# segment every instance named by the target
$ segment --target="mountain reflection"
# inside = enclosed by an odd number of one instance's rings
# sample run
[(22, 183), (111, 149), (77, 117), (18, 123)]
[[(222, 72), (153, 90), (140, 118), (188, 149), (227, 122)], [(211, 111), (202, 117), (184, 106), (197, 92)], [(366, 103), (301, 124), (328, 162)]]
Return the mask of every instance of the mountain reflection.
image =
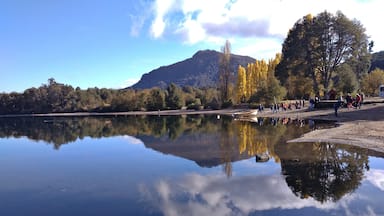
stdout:
[(57, 151), (61, 146), (86, 137), (97, 138), (130, 135), (142, 140), (145, 146), (167, 154), (171, 154), (195, 161), (199, 166), (208, 167), (223, 165), (227, 174), (231, 176), (231, 163), (240, 160), (260, 155), (266, 155), (266, 159), (271, 158), (278, 162), (279, 158), (274, 151), (275, 145), (284, 142), (289, 139), (297, 137), (310, 130), (309, 125), (298, 121), (290, 121), (286, 119), (258, 119), (257, 123), (253, 122), (235, 121), (229, 116), (224, 116), (219, 119), (214, 115), (203, 116), (196, 115), (194, 116), (168, 116), (164, 117), (152, 116), (95, 117), (71, 118), (67, 117), (45, 118), (3, 118), (0, 122), (0, 137), (26, 137), (32, 140), (43, 141), (52, 144)]
[(365, 170), (369, 170), (368, 163), (368, 156), (374, 154), (383, 158), (383, 154), (345, 145), (307, 143), (303, 144), (287, 143), (287, 140), (295, 138), (322, 124), (286, 119), (257, 119), (253, 122), (243, 121), (235, 121), (229, 116), (222, 117), (197, 115), (195, 116), (169, 116), (165, 117), (153, 116), (97, 117), (69, 118), (65, 117), (51, 118), (3, 118), (0, 122), (0, 137), (26, 137), (33, 140), (42, 141), (53, 144), (55, 149), (59, 149), (63, 145), (87, 137), (96, 138), (127, 135), (136, 137), (142, 141), (146, 148), (150, 148), (165, 154), (170, 154), (196, 162), (200, 167), (212, 167), (221, 165), (227, 177), (232, 177), (232, 166), (233, 162), (255, 157), (255, 162), (263, 162), (273, 159), (276, 163), (281, 163), (282, 177), (293, 193), (297, 198), (304, 199), (310, 198), (320, 202), (335, 201), (357, 189), (363, 178)]

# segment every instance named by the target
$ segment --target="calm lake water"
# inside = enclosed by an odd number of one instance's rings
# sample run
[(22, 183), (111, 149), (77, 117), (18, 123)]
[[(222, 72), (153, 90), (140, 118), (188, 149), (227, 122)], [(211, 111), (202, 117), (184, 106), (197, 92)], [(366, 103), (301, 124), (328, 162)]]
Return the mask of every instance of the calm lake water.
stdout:
[(287, 119), (256, 119), (252, 122), (236, 121), (228, 117), (207, 116), (169, 117), (133, 117), (96, 118), (0, 118), (0, 215), (8, 216), (25, 215), (82, 215), (199, 215), (344, 215), (384, 215), (384, 154), (366, 149), (344, 145), (309, 143), (299, 144), (285, 142), (313, 129), (330, 126), (312, 121), (291, 121)]

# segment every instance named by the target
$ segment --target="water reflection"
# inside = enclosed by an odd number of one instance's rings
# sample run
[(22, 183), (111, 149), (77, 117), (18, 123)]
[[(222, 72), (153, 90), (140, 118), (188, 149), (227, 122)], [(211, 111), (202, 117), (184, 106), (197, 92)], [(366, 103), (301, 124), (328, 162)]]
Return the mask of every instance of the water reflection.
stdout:
[[(247, 176), (238, 176), (227, 181), (219, 175), (212, 175), (206, 176), (198, 174), (189, 174), (178, 180), (160, 180), (152, 187), (141, 184), (140, 191), (145, 199), (158, 207), (166, 215), (171, 215), (170, 210), (177, 215), (183, 212), (194, 212), (190, 215), (204, 214), (223, 215), (231, 215), (235, 212), (239, 215), (247, 215), (252, 212), (257, 211), (276, 209), (298, 209), (312, 207), (318, 209), (332, 209), (338, 211), (350, 202), (366, 202), (365, 197), (362, 201), (357, 197), (351, 195), (360, 185), (366, 173), (367, 180), (383, 191), (384, 174), (383, 170), (377, 170), (369, 171), (368, 160), (369, 155), (384, 157), (384, 154), (352, 146), (342, 145), (311, 143), (300, 143), (284, 144), (280, 143), (275, 146), (275, 157), (281, 161), (282, 174)], [(335, 203), (348, 195), (349, 198), (341, 202)]]
[[(301, 199), (293, 194), (286, 185), (283, 177), (279, 175), (243, 176), (238, 177), (227, 180), (218, 175), (211, 175), (189, 174), (180, 179), (174, 180), (159, 180), (154, 186), (140, 185), (140, 191), (143, 199), (158, 209), (165, 215), (205, 215), (248, 215), (253, 212), (260, 211), (267, 211), (275, 209), (295, 210), (303, 208), (313, 207), (319, 209), (328, 209), (335, 208), (336, 204), (328, 202), (322, 204), (311, 198), (305, 199)], [(277, 215), (278, 211), (270, 213), (270, 215)]]
[[(330, 126), (314, 122), (286, 119), (253, 119), (253, 121), (235, 121), (230, 117), (198, 116), (180, 116), (158, 117), (133, 116), (109, 118), (105, 117), (91, 118), (5, 118), (0, 121), (0, 138), (23, 137), (53, 144), (54, 148), (58, 150), (64, 145), (86, 137), (97, 138), (117, 136), (130, 136), (141, 140), (146, 147), (168, 155), (168, 154), (193, 161), (200, 167), (208, 168), (221, 166), (227, 179), (217, 173), (208, 175), (192, 172), (171, 179), (163, 178), (154, 179), (151, 183), (136, 182), (140, 187), (140, 195), (143, 200), (166, 215), (180, 215), (188, 211), (192, 215), (243, 215), (258, 211), (271, 211), (270, 215), (277, 214), (276, 209), (288, 209), (294, 211), (304, 208), (313, 208), (322, 210), (337, 209), (355, 202), (367, 203), (354, 195), (365, 179), (383, 192), (384, 172), (379, 169), (370, 169), (369, 156), (384, 158), (384, 154), (346, 145), (310, 143), (298, 144), (285, 142), (315, 128)], [(234, 166), (237, 161), (251, 161), (253, 165), (266, 166), (271, 163), (278, 167), (281, 172), (264, 174), (241, 174), (234, 172)]]
[(240, 121), (233, 121), (232, 117), (224, 116), (219, 120), (214, 116), (179, 116), (157, 117), (133, 116), (109, 118), (103, 117), (94, 118), (90, 117), (82, 118), (5, 118), (0, 121), (0, 138), (11, 137), (27, 137), (32, 140), (43, 141), (53, 144), (54, 148), (59, 150), (61, 146), (86, 137), (97, 138), (126, 135), (135, 137), (143, 141), (146, 147), (168, 154), (179, 156), (196, 162), (201, 167), (211, 167), (222, 165), (228, 176), (232, 174), (231, 163), (255, 156), (257, 161), (265, 161), (272, 157), (278, 163), (279, 159), (274, 150), (276, 144), (297, 137), (310, 130), (310, 126), (302, 121), (293, 121), (289, 119), (258, 119), (257, 123)]
[[(383, 211), (382, 205), (383, 199), (382, 193), (375, 194), (374, 189), (370, 188), (366, 189), (361, 189), (358, 193), (345, 195), (344, 197), (336, 202), (332, 201), (324, 201), (320, 202), (316, 197), (309, 196), (304, 199), (293, 194), (282, 176), (277, 174), (270, 175), (240, 176), (226, 180), (219, 175), (203, 175), (195, 173), (191, 173), (178, 179), (160, 179), (153, 185), (140, 184), (140, 191), (142, 199), (155, 209), (157, 209), (165, 215), (309, 215), (378, 215), (382, 215)], [(368, 171), (366, 174), (369, 180), (365, 181), (366, 185), (374, 176), (381, 175), (381, 179), (376, 179), (376, 181), (384, 182), (384, 177), (382, 172), (374, 171)]]
[(177, 138), (183, 131), (194, 130), (198, 127), (205, 127), (209, 129), (209, 125), (205, 124), (205, 122), (201, 122), (202, 117), (192, 118), (188, 118), (175, 116), (165, 117), (127, 116), (128, 117), (117, 117), (113, 118), (105, 117), (99, 117), (69, 118), (65, 117), (49, 118), (3, 118), (0, 122), (0, 137), (21, 137), (25, 136), (32, 140), (41, 141), (54, 144), (54, 149), (59, 149), (61, 145), (76, 141), (85, 137), (98, 138), (122, 135), (128, 135), (133, 136), (146, 135), (154, 137), (158, 137), (166, 135), (171, 139)]
[(288, 185), (297, 196), (303, 198), (312, 197), (320, 202), (331, 201), (337, 201), (346, 194), (354, 191), (359, 186), (364, 174), (364, 170), (369, 170), (368, 161), (368, 155), (367, 150), (345, 145), (325, 144), (318, 144), (310, 143), (304, 144), (279, 145), (276, 151), (281, 161), (281, 166), (282, 172)]

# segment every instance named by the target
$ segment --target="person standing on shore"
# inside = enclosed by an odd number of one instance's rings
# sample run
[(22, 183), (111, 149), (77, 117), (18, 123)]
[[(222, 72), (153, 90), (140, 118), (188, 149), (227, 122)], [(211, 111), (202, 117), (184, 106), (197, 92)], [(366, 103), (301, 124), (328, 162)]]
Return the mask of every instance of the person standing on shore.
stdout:
[(359, 108), (360, 110), (361, 106), (361, 96), (358, 94), (356, 94), (355, 102), (356, 104), (356, 109)]
[(361, 107), (364, 102), (365, 95), (364, 94), (361, 90), (358, 90), (358, 94), (360, 95), (360, 102), (359, 106), (360, 104), (359, 108), (361, 108)]
[(338, 101), (334, 104), (335, 117), (338, 117), (338, 110), (342, 105), (342, 97), (339, 97)]
[(352, 107), (353, 100), (351, 95), (349, 92), (346, 97), (347, 109), (348, 107), (348, 109)]

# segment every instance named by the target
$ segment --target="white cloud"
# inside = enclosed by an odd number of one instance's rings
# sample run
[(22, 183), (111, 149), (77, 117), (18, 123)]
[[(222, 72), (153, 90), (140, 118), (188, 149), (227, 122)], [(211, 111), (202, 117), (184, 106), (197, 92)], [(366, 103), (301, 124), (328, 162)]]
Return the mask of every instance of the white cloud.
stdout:
[(254, 39), (242, 40), (241, 43), (237, 41), (235, 41), (232, 45), (233, 49), (233, 53), (240, 54), (244, 54), (249, 55), (257, 59), (269, 59), (274, 58), (277, 52), (280, 52), (282, 44), (282, 42), (278, 39), (259, 38), (261, 39)]
[(281, 45), (289, 30), (297, 20), (310, 13), (315, 15), (325, 10), (334, 13), (339, 10), (343, 12), (348, 18), (360, 20), (367, 30), (367, 34), (375, 41), (375, 50), (380, 50), (384, 49), (384, 42), (381, 41), (384, 36), (384, 31), (382, 31), (378, 22), (384, 18), (381, 12), (384, 2), (380, 0), (370, 0), (366, 1), (352, 0), (341, 0), (337, 1), (329, 0), (320, 1), (316, 0), (271, 0), (265, 1), (243, 0), (218, 0), (214, 1), (194, 0), (157, 0), (154, 4), (156, 15), (152, 23), (151, 32), (153, 37), (158, 38), (164, 35), (176, 35), (180, 36), (184, 43), (193, 44), (210, 41), (224, 41), (228, 38), (233, 38), (237, 41), (251, 38), (258, 44), (264, 43), (269, 44), (270, 49), (258, 49), (259, 46), (254, 45), (256, 50), (243, 45), (234, 49), (242, 53), (235, 53), (238, 54), (255, 56), (265, 56), (269, 59), (271, 51), (275, 53), (281, 51)]
[(189, 20), (186, 21), (180, 29), (175, 32), (177, 32), (185, 36), (183, 37), (186, 38), (187, 43), (194, 44), (201, 41), (205, 39), (206, 35), (205, 31), (203, 28), (197, 21), (189, 19)]
[(143, 0), (137, 0), (135, 4), (131, 4), (131, 13), (127, 14), (130, 21), (130, 34), (132, 37), (136, 37), (140, 36), (141, 31), (143, 28), (146, 21), (150, 19), (150, 17), (152, 14), (151, 8), (151, 4)]
[(152, 26), (151, 32), (153, 36), (153, 37), (158, 38), (163, 34), (165, 27), (165, 22), (162, 18), (158, 17), (157, 17), (153, 23)]
[(175, 1), (173, 0), (156, 0), (155, 4), (154, 5), (155, 14), (155, 18), (153, 22), (152, 23), (151, 29), (151, 33), (154, 38), (160, 38), (163, 33), (166, 27), (166, 17), (167, 13), (171, 11), (173, 4), (174, 6)]
[(384, 170), (372, 169), (366, 173), (366, 177), (367, 181), (368, 181), (382, 191), (384, 191)]

